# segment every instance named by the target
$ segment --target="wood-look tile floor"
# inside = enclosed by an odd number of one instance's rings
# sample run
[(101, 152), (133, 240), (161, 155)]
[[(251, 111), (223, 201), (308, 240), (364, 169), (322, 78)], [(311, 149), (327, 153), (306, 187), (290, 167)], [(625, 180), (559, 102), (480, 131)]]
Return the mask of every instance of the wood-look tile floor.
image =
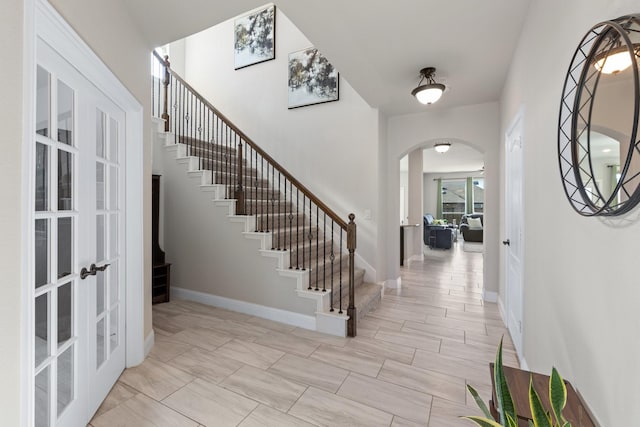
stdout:
[(401, 269), (402, 289), (386, 289), (381, 305), (360, 321), (356, 339), (333, 337), (241, 314), (186, 301), (176, 301), (153, 306), (155, 345), (144, 363), (124, 372), (91, 422), (91, 426), (275, 426), (423, 426), (438, 427), (472, 425), (458, 416), (480, 414), (465, 387), (471, 383), (487, 401), (490, 394), (489, 362), (493, 360), (500, 337), (505, 336), (504, 364), (518, 366), (513, 346), (495, 304), (482, 302), (482, 254), (462, 251), (464, 243), (461, 239), (451, 250), (425, 250), (424, 262), (413, 262)]

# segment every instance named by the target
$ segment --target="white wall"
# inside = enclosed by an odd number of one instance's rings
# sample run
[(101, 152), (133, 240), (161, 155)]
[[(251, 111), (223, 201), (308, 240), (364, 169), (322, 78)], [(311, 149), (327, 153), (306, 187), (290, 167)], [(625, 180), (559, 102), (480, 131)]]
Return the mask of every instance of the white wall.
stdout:
[(423, 149), (417, 149), (409, 152), (409, 224), (416, 224), (419, 226), (413, 229), (413, 240), (410, 253), (411, 257), (422, 259), (423, 249), (422, 228), (423, 230), (423, 214), (422, 210), (423, 206), (423, 181), (422, 177), (423, 173)]
[(22, 173), (22, 109), (23, 59), (21, 47), (23, 43), (23, 2), (5, 2), (0, 13), (0, 47), (3, 54), (3, 66), (0, 71), (0, 97), (3, 101), (0, 105), (0, 115), (3, 127), (0, 148), (3, 154), (0, 158), (0, 196), (3, 202), (0, 206), (0, 267), (2, 274), (0, 290), (0, 339), (2, 346), (0, 353), (0, 384), (0, 412), (3, 424), (14, 426), (20, 425), (21, 394), (20, 369), (22, 357), (21, 345), (22, 341), (22, 261)]
[(386, 280), (393, 281), (399, 277), (399, 254), (393, 249), (399, 246), (399, 233), (396, 222), (399, 199), (399, 159), (416, 148), (432, 146), (434, 140), (448, 139), (455, 144), (466, 144), (484, 153), (485, 175), (487, 189), (485, 203), (485, 250), (484, 287), (489, 292), (497, 292), (498, 277), (499, 225), (500, 220), (498, 188), (499, 164), (499, 110), (497, 102), (442, 110), (429, 111), (428, 106), (425, 113), (391, 117), (388, 121), (387, 133), (386, 176), (388, 198), (386, 227), (388, 232), (386, 244), (389, 249), (386, 258)]
[[(400, 213), (399, 218), (400, 224), (409, 224), (409, 185), (408, 183), (409, 179), (409, 175), (408, 170), (406, 171), (401, 170), (399, 178), (400, 180), (400, 185), (399, 189), (400, 193), (400, 201), (399, 205), (400, 209)], [(406, 158), (408, 163), (408, 157), (404, 157)]]
[[(378, 111), (369, 107), (344, 78), (340, 78), (340, 101), (287, 110), (287, 70), (288, 54), (313, 45), (286, 17), (280, 10), (276, 8), (276, 59), (235, 71), (233, 63), (233, 19), (190, 37), (186, 41), (186, 80), (225, 115), (345, 220), (350, 212), (355, 213), (358, 227), (358, 245), (356, 253), (374, 266), (379, 256), (377, 241), (379, 194), (376, 190), (378, 179), (378, 136), (379, 120)], [(371, 210), (372, 220), (364, 220), (364, 210)]]
[[(582, 217), (574, 211), (565, 197), (558, 168), (557, 151), (557, 129), (560, 101), (565, 75), (577, 45), (589, 29), (600, 21), (640, 11), (636, 0), (568, 0), (564, 1), (538, 0), (531, 3), (526, 21), (501, 99), (501, 134), (503, 147), (505, 131), (519, 109), (524, 105), (524, 199), (525, 213), (524, 236), (524, 356), (531, 369), (548, 373), (554, 365), (583, 395), (603, 426), (636, 426), (640, 417), (640, 389), (637, 382), (640, 377), (640, 341), (637, 334), (640, 329), (638, 271), (639, 235), (638, 208), (625, 218), (608, 220)], [(502, 175), (504, 166), (504, 148), (500, 149)], [(500, 287), (501, 299), (504, 295), (503, 281)], [(487, 182), (488, 191), (493, 185)]]
[(386, 156), (388, 143), (387, 140), (387, 120), (379, 111), (378, 116), (378, 179), (376, 185), (378, 194), (377, 217), (377, 228), (378, 228), (376, 245), (377, 253), (376, 264), (377, 278), (379, 282), (386, 282), (388, 277), (386, 260), (387, 258), (387, 247), (388, 237), (394, 230), (386, 226), (392, 220), (397, 218), (397, 214), (389, 218), (388, 199), (388, 188), (386, 180), (387, 174), (387, 161)]
[(165, 148), (155, 145), (165, 159), (161, 181), (164, 187), (165, 247), (167, 261), (172, 263), (172, 286), (284, 310), (314, 317), (317, 308), (315, 300), (297, 297), (296, 282), (293, 278), (283, 277), (276, 270), (278, 266), (275, 258), (261, 256), (259, 240), (249, 240), (243, 236), (244, 224), (229, 222), (229, 206), (216, 206), (212, 201), (213, 193), (200, 190), (200, 177), (190, 179), (187, 174), (187, 164), (178, 164), (175, 152), (164, 152)]

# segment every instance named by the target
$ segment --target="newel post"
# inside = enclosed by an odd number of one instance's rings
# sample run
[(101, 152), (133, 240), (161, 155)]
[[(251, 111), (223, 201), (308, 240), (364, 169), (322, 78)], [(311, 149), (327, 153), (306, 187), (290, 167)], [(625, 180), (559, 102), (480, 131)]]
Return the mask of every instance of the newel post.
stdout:
[(350, 337), (356, 337), (356, 319), (355, 296), (355, 284), (354, 267), (356, 243), (356, 234), (357, 228), (354, 221), (355, 216), (352, 212), (349, 216), (349, 222), (347, 226), (347, 247), (349, 254), (349, 305), (347, 309), (347, 314), (349, 318), (347, 326), (347, 335)]
[(236, 204), (236, 215), (245, 215), (244, 191), (243, 188), (243, 146), (241, 140), (238, 144), (237, 152), (238, 156), (237, 161), (237, 187), (235, 192)]
[(165, 122), (164, 129), (167, 133), (170, 129), (168, 109), (168, 89), (170, 82), (170, 75), (169, 70), (170, 64), (168, 55), (164, 55), (164, 62), (163, 66), (164, 70), (163, 85), (163, 111), (161, 117)]

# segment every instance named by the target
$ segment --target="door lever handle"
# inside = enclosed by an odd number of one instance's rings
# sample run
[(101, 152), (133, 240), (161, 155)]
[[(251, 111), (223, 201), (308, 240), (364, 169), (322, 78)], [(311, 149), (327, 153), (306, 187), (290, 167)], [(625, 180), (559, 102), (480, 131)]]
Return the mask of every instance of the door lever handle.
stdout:
[(98, 271), (105, 271), (110, 264), (104, 264), (103, 266), (99, 267), (96, 266), (93, 262), (88, 269), (85, 267), (82, 268), (80, 274), (80, 278), (83, 280), (87, 278), (88, 276), (92, 275), (96, 275)]
[(80, 278), (83, 280), (87, 278), (88, 276), (92, 275), (96, 275), (97, 272), (95, 264), (91, 264), (90, 268), (88, 269), (85, 267), (82, 268), (80, 274)]
[(502, 240), (503, 245), (510, 246), (510, 240), (508, 239), (503, 241)]
[(104, 264), (103, 266), (97, 267), (96, 266), (96, 271), (104, 271), (111, 265), (109, 264)]

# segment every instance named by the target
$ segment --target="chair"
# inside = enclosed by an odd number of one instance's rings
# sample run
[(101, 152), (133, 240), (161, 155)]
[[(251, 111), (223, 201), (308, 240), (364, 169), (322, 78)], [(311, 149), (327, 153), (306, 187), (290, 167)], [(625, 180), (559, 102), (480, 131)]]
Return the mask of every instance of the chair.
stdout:
[(454, 234), (455, 230), (446, 226), (438, 225), (433, 225), (433, 217), (430, 213), (423, 216), (423, 238), (424, 244), (429, 246), (432, 249), (438, 248), (439, 249), (451, 249), (455, 236)]
[[(483, 242), (483, 213), (477, 213), (475, 214), (469, 214), (463, 215), (461, 219), (460, 230), (462, 234), (464, 240), (470, 242)], [(478, 225), (469, 224), (469, 218), (479, 219), (480, 223), (478, 227)], [(476, 221), (470, 221), (473, 222), (478, 222)]]
[(423, 240), (425, 245), (429, 245), (429, 240), (430, 230), (432, 226), (434, 219), (432, 215), (430, 214), (424, 214), (423, 219)]

